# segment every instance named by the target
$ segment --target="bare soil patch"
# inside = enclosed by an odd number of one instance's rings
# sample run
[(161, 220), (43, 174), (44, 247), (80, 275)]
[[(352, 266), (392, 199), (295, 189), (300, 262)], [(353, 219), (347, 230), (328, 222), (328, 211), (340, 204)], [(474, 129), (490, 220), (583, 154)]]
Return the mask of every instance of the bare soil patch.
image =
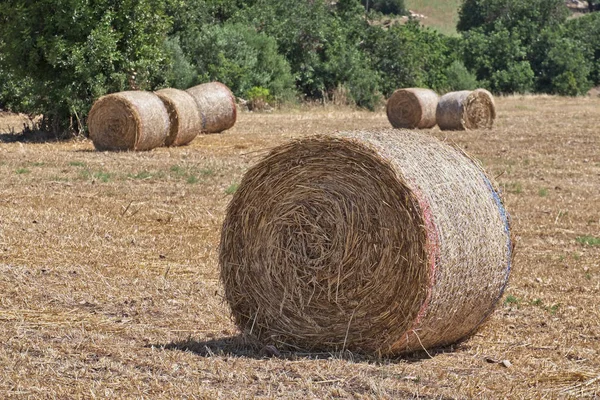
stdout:
[[(246, 342), (231, 322), (218, 278), (217, 247), (225, 209), (243, 174), (269, 148), (296, 137), (342, 130), (389, 127), (385, 113), (320, 108), (264, 114), (242, 112), (235, 127), (224, 134), (199, 136), (188, 146), (133, 153), (95, 152), (91, 141), (39, 143), (0, 142), (0, 397), (7, 398), (374, 398), (545, 398), (600, 396), (600, 214), (600, 163), (599, 98), (515, 97), (497, 99), (497, 120), (491, 131), (443, 132), (433, 128), (431, 134), (456, 143), (481, 161), (488, 172), (500, 181), (513, 222), (517, 248), (510, 285), (494, 315), (472, 338), (451, 347), (391, 360), (366, 359), (359, 355), (282, 353)], [(6, 132), (21, 121), (0, 116), (0, 130)]]

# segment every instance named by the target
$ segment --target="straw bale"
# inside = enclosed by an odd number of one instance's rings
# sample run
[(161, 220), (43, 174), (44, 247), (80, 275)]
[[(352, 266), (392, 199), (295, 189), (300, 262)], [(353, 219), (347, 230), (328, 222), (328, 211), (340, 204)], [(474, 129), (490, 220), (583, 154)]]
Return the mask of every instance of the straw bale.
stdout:
[(125, 91), (104, 96), (97, 100), (92, 107), (88, 116), (88, 125), (90, 137), (97, 149), (102, 151), (107, 150), (149, 150), (163, 145), (169, 130), (169, 115), (163, 103), (158, 96), (151, 92), (137, 91)]
[(237, 325), (263, 342), (295, 349), (332, 351), (347, 350), (382, 355), (392, 355), (452, 343), (471, 334), (491, 313), (507, 285), (511, 260), (511, 242), (508, 218), (498, 193), (481, 168), (463, 153), (432, 138), (415, 132), (389, 129), (381, 132), (350, 132), (327, 136), (309, 137), (280, 146), (246, 173), (228, 208), (222, 231), (219, 260), (226, 297)]
[(484, 89), (478, 89), (474, 91), (461, 91), (448, 93), (441, 97), (437, 106), (436, 115), (437, 123), (441, 130), (460, 130), (483, 129), (490, 129), (493, 125), (496, 115), (495, 103), (492, 94)]
[(198, 110), (197, 104), (192, 96), (184, 91), (172, 88), (167, 88), (154, 92), (163, 102), (168, 112), (170, 120), (170, 128), (169, 133), (165, 141), (165, 146), (182, 146), (191, 142), (202, 130), (202, 119)]
[(219, 82), (211, 82), (189, 88), (187, 92), (194, 97), (203, 120), (203, 132), (210, 133), (218, 133), (231, 128), (235, 124), (237, 116), (235, 97), (227, 86)]
[(439, 96), (433, 91), (429, 89), (415, 88), (409, 88), (405, 89), (398, 89), (388, 98), (386, 109), (388, 120), (394, 128), (421, 129), (433, 128), (436, 124), (436, 110)]

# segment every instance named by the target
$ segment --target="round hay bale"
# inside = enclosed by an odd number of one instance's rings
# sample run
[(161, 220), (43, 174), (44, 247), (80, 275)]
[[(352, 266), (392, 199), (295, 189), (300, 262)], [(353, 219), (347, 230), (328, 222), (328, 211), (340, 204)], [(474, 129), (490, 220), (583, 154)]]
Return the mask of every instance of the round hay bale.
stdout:
[(170, 120), (170, 130), (165, 142), (165, 146), (181, 146), (190, 143), (202, 129), (202, 120), (195, 100), (191, 95), (184, 91), (172, 88), (165, 88), (154, 93), (162, 100), (168, 112)]
[(228, 208), (222, 231), (219, 260), (226, 298), (238, 327), (265, 343), (305, 350), (348, 350), (383, 355), (392, 355), (452, 343), (471, 334), (491, 313), (507, 285), (511, 264), (511, 240), (507, 215), (497, 192), (479, 166), (461, 152), (425, 135), (392, 129), (380, 132), (352, 132), (331, 136), (306, 138), (278, 147), (246, 173)]
[(478, 89), (474, 91), (465, 91), (451, 92), (446, 94), (440, 98), (437, 106), (436, 115), (437, 123), (441, 130), (461, 130), (484, 129), (491, 129), (496, 116), (495, 102), (492, 94), (484, 89)]
[(163, 103), (158, 96), (151, 92), (137, 91), (125, 91), (104, 96), (97, 100), (92, 107), (88, 116), (89, 135), (96, 149), (101, 151), (108, 150), (118, 151), (125, 150), (149, 150), (163, 145), (169, 130), (169, 116)]
[(399, 89), (394, 92), (387, 101), (386, 112), (389, 121), (394, 128), (421, 129), (433, 128), (436, 124), (436, 110), (439, 96), (433, 91), (429, 89), (415, 88), (409, 88), (407, 89)]
[(194, 86), (186, 91), (194, 98), (196, 102), (203, 121), (203, 132), (210, 133), (219, 133), (234, 126), (237, 116), (235, 97), (227, 86), (219, 82), (212, 82)]

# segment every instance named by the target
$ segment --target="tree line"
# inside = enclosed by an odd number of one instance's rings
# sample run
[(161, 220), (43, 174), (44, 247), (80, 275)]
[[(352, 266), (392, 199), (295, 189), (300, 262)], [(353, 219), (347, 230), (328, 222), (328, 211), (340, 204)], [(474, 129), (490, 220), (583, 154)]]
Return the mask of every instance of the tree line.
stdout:
[[(563, 0), (464, 0), (459, 11), (458, 36), (446, 36), (413, 20), (403, 23), (395, 16), (406, 13), (402, 0), (245, 0), (42, 0), (34, 2), (23, 0), (4, 0), (0, 5), (0, 107), (17, 112), (43, 115), (41, 128), (62, 135), (84, 133), (86, 115), (94, 100), (107, 93), (131, 89), (152, 90), (163, 87), (187, 88), (196, 84), (215, 80), (226, 83), (238, 97), (274, 102), (305, 100), (327, 101), (337, 96), (360, 107), (374, 109), (397, 88), (418, 86), (444, 91), (484, 87), (495, 93), (548, 93), (573, 96), (585, 93), (600, 81), (600, 12), (571, 20)], [(389, 24), (382, 23), (384, 14), (397, 22)]]

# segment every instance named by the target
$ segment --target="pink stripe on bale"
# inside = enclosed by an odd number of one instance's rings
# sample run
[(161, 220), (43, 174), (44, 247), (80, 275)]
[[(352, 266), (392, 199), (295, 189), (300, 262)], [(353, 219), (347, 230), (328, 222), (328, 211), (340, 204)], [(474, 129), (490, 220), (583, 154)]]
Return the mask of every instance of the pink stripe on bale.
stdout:
[(401, 349), (407, 345), (411, 333), (418, 337), (417, 330), (427, 312), (432, 296), (432, 290), (435, 285), (435, 278), (436, 264), (440, 253), (439, 242), (439, 238), (432, 211), (428, 201), (420, 190), (416, 189), (413, 192), (417, 199), (421, 211), (426, 232), (427, 240), (425, 246), (427, 250), (429, 270), (429, 282), (427, 286), (427, 295), (415, 319), (401, 341), (391, 347)]

